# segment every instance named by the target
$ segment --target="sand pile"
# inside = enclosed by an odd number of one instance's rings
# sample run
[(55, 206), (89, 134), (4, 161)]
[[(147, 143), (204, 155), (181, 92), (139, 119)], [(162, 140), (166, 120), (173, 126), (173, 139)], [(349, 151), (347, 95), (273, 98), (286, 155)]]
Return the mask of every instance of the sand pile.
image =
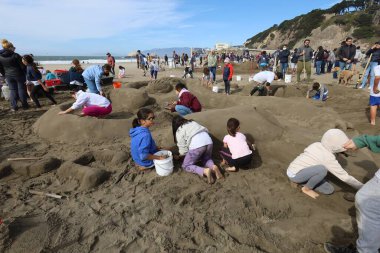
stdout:
[[(37, 120), (33, 127), (38, 136), (26, 133), (14, 142), (14, 134), (5, 135), (8, 142), (19, 144), (26, 134), (34, 148), (43, 138), (45, 145), (40, 144), (40, 154), (59, 158), (61, 163), (58, 169), (48, 170), (30, 180), (26, 174), (21, 181), (10, 167), (3, 166), (3, 177), (0, 182), (0, 200), (4, 204), (0, 217), (6, 215), (20, 218), (0, 229), (0, 251), (13, 252), (25, 250), (30, 240), (30, 251), (61, 252), (276, 252), (288, 252), (317, 253), (323, 251), (322, 242), (333, 241), (340, 244), (353, 242), (356, 237), (353, 203), (343, 200), (343, 194), (354, 190), (331, 176), (327, 177), (337, 191), (331, 196), (322, 196), (317, 200), (313, 200), (290, 186), (285, 171), (289, 163), (309, 144), (319, 140), (327, 129), (337, 127), (346, 131), (350, 136), (358, 134), (355, 122), (363, 119), (363, 110), (357, 109), (363, 101), (363, 93), (354, 93), (345, 87), (331, 87), (331, 94), (334, 98), (324, 104), (305, 99), (307, 86), (296, 87), (292, 86), (280, 87), (274, 97), (251, 97), (246, 95), (247, 87), (229, 96), (214, 93), (199, 84), (199, 80), (187, 80), (188, 89), (197, 96), (205, 110), (188, 116), (208, 128), (214, 140), (214, 160), (217, 164), (221, 161), (218, 152), (225, 134), (227, 118), (236, 117), (241, 121), (241, 130), (257, 147), (251, 169), (225, 175), (226, 179), (209, 186), (204, 178), (182, 171), (180, 162), (175, 161), (174, 173), (168, 177), (158, 177), (154, 172), (142, 174), (133, 168), (129, 169), (129, 139), (128, 134), (134, 114), (140, 107), (151, 107), (156, 114), (155, 126), (151, 128), (152, 134), (159, 146), (174, 146), (171, 125), (173, 114), (163, 109), (163, 102), (173, 100), (176, 96), (172, 88), (179, 79), (168, 78), (151, 82), (129, 83), (129, 87), (109, 91), (109, 96), (113, 103), (114, 112), (105, 119), (81, 118), (76, 115), (57, 116), (58, 111), (68, 107), (69, 103), (50, 109)], [(371, 155), (363, 150), (350, 157), (339, 157), (340, 162), (348, 172), (360, 180), (369, 179), (377, 168)], [(28, 189), (57, 193), (67, 197), (63, 200), (49, 199), (28, 194)], [(14, 126), (26, 120), (21, 116), (18, 122), (0, 121), (2, 127)], [(37, 151), (26, 145), (24, 153), (32, 157)], [(115, 184), (116, 180), (124, 171), (128, 172), (121, 181)]]
[(150, 82), (147, 88), (148, 93), (152, 94), (163, 93), (168, 93), (172, 91), (174, 87), (177, 83), (186, 83), (182, 80), (184, 79), (176, 78), (167, 77), (163, 78), (156, 80)]

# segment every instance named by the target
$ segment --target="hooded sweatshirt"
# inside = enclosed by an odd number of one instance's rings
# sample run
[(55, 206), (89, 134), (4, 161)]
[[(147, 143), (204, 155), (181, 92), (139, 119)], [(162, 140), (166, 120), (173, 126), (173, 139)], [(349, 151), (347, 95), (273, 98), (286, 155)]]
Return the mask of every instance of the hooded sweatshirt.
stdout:
[(22, 62), (22, 57), (18, 54), (10, 50), (1, 50), (0, 53), (0, 73), (7, 78), (14, 78), (22, 76), (25, 76), (26, 68), (24, 64)]
[(305, 149), (303, 153), (298, 156), (289, 166), (287, 170), (287, 174), (290, 178), (295, 177), (297, 173), (306, 168), (317, 165), (323, 165), (331, 173), (337, 177), (344, 182), (348, 184), (354, 188), (359, 189), (364, 185), (353, 177), (348, 174), (341, 166), (335, 157), (335, 153), (345, 152), (343, 145), (349, 140), (344, 132), (338, 129), (329, 129), (323, 136), (321, 142), (316, 142), (310, 145)]
[(135, 163), (141, 166), (145, 167), (149, 167), (153, 166), (153, 161), (151, 160), (147, 160), (147, 156), (150, 154), (154, 154), (154, 153), (158, 152), (158, 150), (154, 141), (148, 128), (144, 127), (137, 127), (130, 129), (131, 145), (131, 151), (132, 157)]
[(192, 138), (197, 134), (203, 132), (208, 132), (207, 128), (204, 127), (193, 121), (186, 123), (177, 129), (176, 133), (177, 147), (178, 145), (180, 155), (185, 155), (189, 150)]

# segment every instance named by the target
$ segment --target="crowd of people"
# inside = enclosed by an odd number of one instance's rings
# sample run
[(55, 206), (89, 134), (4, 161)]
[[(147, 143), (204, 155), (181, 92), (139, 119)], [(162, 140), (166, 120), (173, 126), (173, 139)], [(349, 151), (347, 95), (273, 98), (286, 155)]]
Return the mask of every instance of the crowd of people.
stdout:
[[(311, 144), (289, 164), (285, 174), (293, 184), (300, 185), (301, 191), (308, 196), (315, 199), (321, 194), (334, 194), (334, 187), (325, 179), (329, 172), (358, 191), (356, 195), (357, 216), (359, 233), (356, 248), (339, 247), (329, 243), (324, 244), (326, 252), (334, 253), (341, 252), (376, 252), (380, 247), (380, 169), (371, 180), (364, 184), (346, 172), (338, 162), (336, 155), (344, 155), (346, 151), (367, 147), (374, 152), (380, 152), (380, 137), (364, 135), (349, 139), (343, 131), (338, 129), (330, 129), (324, 133), (321, 140)], [(361, 54), (360, 50), (352, 44), (352, 38), (348, 37), (339, 48), (329, 51), (320, 46), (315, 52), (310, 45), (310, 40), (306, 39), (302, 46), (291, 52), (286, 46), (270, 55), (264, 51), (255, 57), (245, 53), (243, 57), (232, 54), (218, 54), (213, 49), (204, 59), (203, 77), (211, 84), (216, 81), (216, 71), (222, 58), (224, 65), (221, 72), (225, 87), (225, 94), (230, 95), (230, 85), (234, 72), (232, 61), (239, 61), (241, 58), (256, 62), (261, 71), (253, 76), (254, 87), (251, 92), (251, 96), (258, 92), (260, 96), (271, 95), (271, 83), (289, 73), (297, 76), (297, 82), (301, 81), (302, 71), (307, 75), (306, 81), (311, 81), (311, 69), (313, 62), (317, 75), (333, 72), (333, 65), (340, 71), (355, 69), (357, 64), (363, 63), (366, 55), (368, 64), (360, 87), (364, 88), (369, 75), (371, 124), (375, 124), (376, 112), (380, 102), (380, 93), (378, 89), (380, 78), (380, 42), (375, 43), (365, 54)], [(255, 148), (240, 131), (240, 121), (231, 117), (226, 123), (226, 134), (223, 140), (223, 146), (219, 151), (221, 162), (220, 166), (216, 165), (212, 158), (214, 146), (208, 129), (195, 121), (184, 118), (184, 116), (202, 111), (202, 105), (196, 96), (189, 91), (184, 83), (180, 82), (175, 85), (175, 91), (178, 99), (167, 104), (165, 109), (179, 113), (172, 118), (173, 138), (179, 152), (173, 159), (182, 160), (182, 168), (186, 171), (207, 178), (207, 182), (211, 184), (225, 177), (219, 167), (228, 172), (236, 172), (240, 169), (248, 168), (253, 158)], [(29, 109), (28, 95), (38, 108), (41, 107), (37, 94), (44, 94), (53, 105), (57, 104), (44, 81), (32, 55), (21, 56), (15, 52), (15, 47), (8, 40), (3, 40), (0, 52), (0, 72), (6, 79), (9, 86), (11, 110), (17, 111), (19, 100), (23, 109)], [(115, 60), (111, 54), (107, 52), (107, 64), (90, 66), (85, 69), (81, 67), (79, 60), (74, 59), (68, 72), (87, 85), (87, 91), (83, 91), (83, 86), (77, 85), (71, 93), (75, 101), (69, 108), (58, 113), (64, 115), (82, 108), (82, 116), (104, 117), (112, 112), (112, 104), (104, 95), (100, 79), (110, 73), (115, 74)], [(172, 147), (157, 147), (149, 129), (154, 125), (155, 113), (146, 107), (138, 111), (130, 130), (131, 141), (130, 145), (132, 158), (139, 170), (145, 171), (154, 168), (154, 160), (164, 160), (166, 156), (155, 154), (160, 150), (170, 150)], [(160, 64), (159, 60), (144, 54), (138, 49), (138, 67), (142, 69), (145, 76), (149, 69), (152, 79), (156, 79)], [(314, 82), (305, 97), (325, 102), (328, 97), (327, 85)], [(180, 64), (186, 68), (184, 77), (194, 69), (196, 62), (196, 55), (180, 57), (173, 51), (174, 64)], [(56, 77), (48, 71), (45, 80), (50, 80)], [(125, 76), (125, 68), (121, 67), (118, 75)], [(164, 59), (164, 64), (168, 63), (167, 55)], [(280, 69), (276, 69), (279, 63)]]

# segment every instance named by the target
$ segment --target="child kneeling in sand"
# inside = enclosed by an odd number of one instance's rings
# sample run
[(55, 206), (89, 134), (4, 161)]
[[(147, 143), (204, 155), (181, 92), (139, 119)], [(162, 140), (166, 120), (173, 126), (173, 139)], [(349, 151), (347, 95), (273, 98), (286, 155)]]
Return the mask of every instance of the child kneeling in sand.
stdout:
[(252, 151), (250, 148), (252, 145), (248, 143), (245, 135), (239, 132), (240, 128), (240, 122), (235, 118), (230, 118), (227, 122), (227, 129), (228, 135), (225, 136), (223, 140), (224, 146), (220, 152), (220, 154), (223, 160), (222, 165), (226, 164), (231, 167), (226, 168), (226, 171), (235, 172), (238, 168), (246, 166), (250, 164), (252, 160)]
[(153, 155), (160, 150), (156, 145), (149, 130), (150, 127), (154, 125), (155, 116), (152, 110), (145, 108), (141, 108), (137, 113), (137, 117), (133, 121), (131, 130), (130, 128), (131, 145), (130, 143), (132, 159), (138, 167), (140, 171), (155, 167), (154, 166), (153, 160), (162, 160), (168, 158), (165, 156), (161, 156)]
[(120, 65), (119, 68), (118, 78), (120, 79), (121, 78), (125, 78), (126, 76), (125, 72), (125, 68), (124, 67)]
[(302, 191), (309, 196), (316, 199), (319, 195), (316, 191), (317, 191), (323, 194), (332, 194), (334, 191), (334, 187), (329, 183), (325, 179), (328, 171), (344, 182), (356, 189), (359, 189), (364, 185), (345, 171), (337, 161), (335, 154), (347, 151), (343, 146), (350, 140), (343, 131), (338, 129), (329, 129), (323, 136), (321, 142), (316, 142), (308, 146), (289, 166), (287, 170), (287, 175), (292, 183), (303, 184)]
[[(313, 100), (326, 101), (328, 98), (328, 90), (324, 84), (321, 84), (317, 82), (316, 82), (312, 85), (311, 89), (307, 91), (306, 99), (307, 98), (312, 98)], [(313, 95), (315, 96), (310, 96), (310, 92), (314, 92), (313, 91), (317, 92)]]
[[(214, 183), (213, 173), (216, 174), (217, 179), (223, 178), (223, 176), (218, 168), (211, 159), (213, 146), (212, 140), (206, 128), (191, 120), (189, 120), (177, 115), (172, 119), (172, 127), (174, 140), (178, 147), (180, 156), (185, 156), (182, 166), (184, 170), (202, 176), (206, 176), (210, 184)], [(203, 168), (196, 165), (197, 161), (201, 161)]]
[(164, 109), (171, 110), (172, 112), (176, 111), (182, 116), (196, 112), (200, 112), (202, 108), (202, 107), (197, 97), (188, 91), (186, 85), (182, 83), (177, 83), (175, 87), (175, 91), (178, 96), (178, 101), (173, 102)]
[(83, 116), (87, 116), (100, 117), (108, 115), (112, 112), (112, 105), (108, 99), (100, 95), (93, 93), (83, 91), (78, 87), (76, 91), (71, 95), (76, 101), (71, 107), (64, 111), (59, 112), (58, 114), (61, 115), (73, 112), (75, 109), (83, 108), (81, 115)]

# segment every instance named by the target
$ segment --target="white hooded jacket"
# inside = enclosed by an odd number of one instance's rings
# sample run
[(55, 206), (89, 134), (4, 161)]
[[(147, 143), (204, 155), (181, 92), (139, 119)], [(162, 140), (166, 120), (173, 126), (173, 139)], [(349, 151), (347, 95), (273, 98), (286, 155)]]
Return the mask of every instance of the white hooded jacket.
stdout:
[(319, 165), (323, 165), (331, 173), (338, 178), (344, 182), (357, 189), (359, 189), (364, 185), (353, 177), (348, 174), (341, 166), (335, 157), (335, 153), (344, 152), (345, 150), (343, 146), (349, 139), (344, 132), (338, 129), (329, 129), (323, 136), (321, 142), (316, 142), (310, 145), (305, 149), (303, 153), (298, 156), (289, 166), (287, 170), (287, 174), (290, 178), (295, 177), (297, 173), (306, 168), (312, 166)]

